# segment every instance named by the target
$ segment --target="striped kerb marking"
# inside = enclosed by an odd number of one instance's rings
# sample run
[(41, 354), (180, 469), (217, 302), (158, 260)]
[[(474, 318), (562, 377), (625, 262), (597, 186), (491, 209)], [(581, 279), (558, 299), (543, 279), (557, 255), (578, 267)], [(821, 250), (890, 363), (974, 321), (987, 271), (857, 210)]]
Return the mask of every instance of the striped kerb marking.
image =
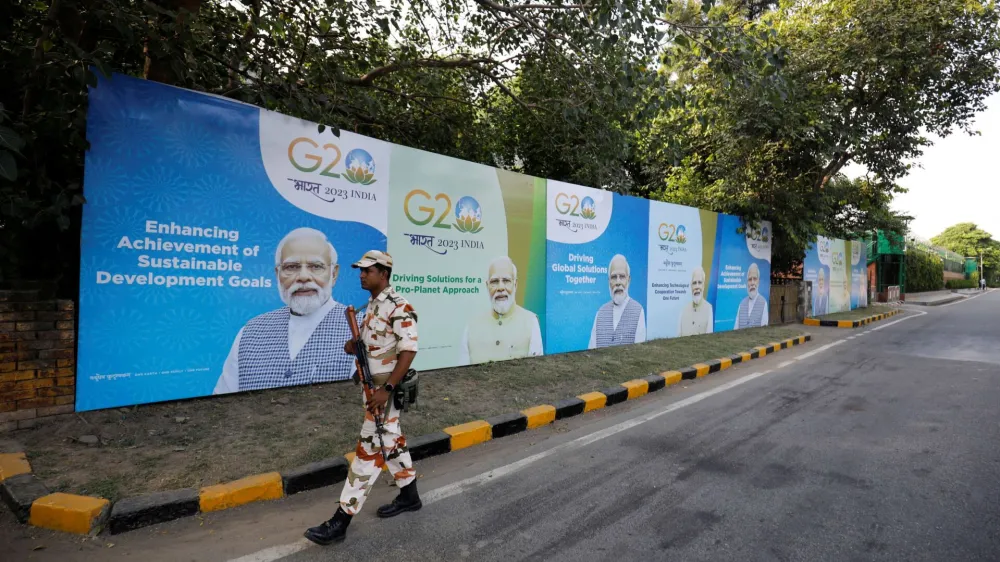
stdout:
[(679, 383), (682, 379), (682, 374), (678, 371), (668, 371), (659, 374), (665, 379), (665, 385), (667, 386)]
[(492, 435), (490, 424), (483, 420), (477, 420), (446, 428), (443, 430), (451, 436), (451, 450), (453, 451), (472, 446), (482, 443), (491, 439)]
[(556, 408), (551, 405), (539, 405), (521, 411), (527, 418), (527, 429), (531, 429), (543, 426), (554, 422), (556, 415)]
[(84, 534), (90, 533), (106, 511), (110, 509), (110, 502), (105, 499), (61, 493), (54, 493), (38, 499), (33, 502), (31, 507), (29, 522), (33, 526), (71, 533)]
[(254, 502), (279, 499), (284, 496), (283, 484), (280, 473), (272, 472), (248, 477), (228, 483), (204, 487), (199, 492), (199, 507), (201, 512), (209, 512), (227, 509)]
[(0, 482), (9, 478), (22, 474), (27, 474), (31, 473), (31, 467), (22, 451), (17, 453), (8, 453), (0, 454)]
[(628, 390), (628, 399), (631, 400), (646, 395), (648, 392), (649, 385), (646, 381), (639, 379), (635, 379), (621, 384)]
[(584, 412), (587, 412), (605, 407), (607, 398), (603, 393), (597, 392), (592, 392), (580, 395), (577, 397), (585, 402)]

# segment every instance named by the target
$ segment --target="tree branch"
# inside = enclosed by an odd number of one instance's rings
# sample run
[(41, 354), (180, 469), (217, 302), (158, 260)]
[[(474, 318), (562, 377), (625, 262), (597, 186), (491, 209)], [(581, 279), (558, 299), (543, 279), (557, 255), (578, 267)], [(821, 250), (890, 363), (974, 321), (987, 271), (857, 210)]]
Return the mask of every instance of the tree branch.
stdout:
[(492, 81), (501, 91), (524, 109), (530, 112), (536, 109), (540, 109), (538, 105), (526, 103), (522, 100), (507, 87), (500, 78), (487, 70), (477, 66), (475, 70)]
[(814, 187), (817, 191), (823, 189), (836, 174), (843, 168), (853, 155), (849, 151), (835, 153), (834, 158), (823, 170), (816, 180)]

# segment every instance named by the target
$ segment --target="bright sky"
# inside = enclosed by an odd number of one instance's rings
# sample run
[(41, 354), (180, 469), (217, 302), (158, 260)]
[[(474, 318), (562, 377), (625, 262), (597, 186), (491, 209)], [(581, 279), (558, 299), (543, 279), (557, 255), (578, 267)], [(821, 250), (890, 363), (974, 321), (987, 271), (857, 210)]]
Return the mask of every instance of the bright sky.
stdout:
[[(909, 189), (908, 193), (897, 195), (891, 207), (915, 218), (910, 224), (911, 233), (919, 237), (929, 239), (941, 233), (945, 228), (960, 222), (973, 222), (996, 237), (1000, 237), (1000, 178), (997, 172), (997, 165), (1000, 160), (1000, 93), (987, 100), (987, 109), (977, 116), (973, 129), (981, 132), (981, 136), (970, 136), (963, 132), (956, 132), (947, 138), (928, 137), (933, 143), (916, 162), (920, 167), (914, 167), (909, 175), (900, 180), (899, 184)], [(852, 166), (844, 171), (850, 176), (861, 175), (864, 169)]]

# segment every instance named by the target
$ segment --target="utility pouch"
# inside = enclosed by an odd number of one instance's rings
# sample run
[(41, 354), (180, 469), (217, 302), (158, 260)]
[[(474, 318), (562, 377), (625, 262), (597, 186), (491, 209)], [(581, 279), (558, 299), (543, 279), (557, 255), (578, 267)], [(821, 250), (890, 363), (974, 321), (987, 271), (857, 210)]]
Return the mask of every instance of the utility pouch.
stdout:
[(415, 405), (417, 401), (418, 391), (418, 374), (416, 370), (410, 369), (395, 390), (393, 398), (397, 409), (401, 411), (407, 411), (411, 405)]

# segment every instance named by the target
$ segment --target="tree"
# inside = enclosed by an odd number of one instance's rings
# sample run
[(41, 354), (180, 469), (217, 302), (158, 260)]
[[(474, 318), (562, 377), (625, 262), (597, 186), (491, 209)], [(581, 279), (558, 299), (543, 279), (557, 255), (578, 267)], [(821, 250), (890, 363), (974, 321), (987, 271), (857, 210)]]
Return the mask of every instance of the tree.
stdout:
[(982, 254), (982, 265), (986, 268), (995, 270), (1000, 264), (1000, 242), (994, 240), (991, 234), (979, 228), (976, 224), (970, 222), (966, 223), (960, 223), (947, 228), (940, 234), (931, 239), (931, 243), (957, 253), (965, 257), (978, 257)]
[[(966, 126), (986, 95), (997, 89), (998, 9), (985, 0), (725, 0), (597, 0), (593, 2), (497, 0), (338, 0), (153, 0), (16, 0), (0, 4), (0, 61), (6, 81), (0, 95), (0, 280), (15, 276), (64, 277), (63, 293), (75, 293), (87, 90), (98, 74), (114, 71), (176, 84), (396, 143), (545, 177), (699, 206), (775, 223), (775, 271), (790, 267), (817, 233), (845, 236), (873, 228), (899, 229), (906, 221), (888, 210), (905, 165), (925, 144), (921, 130), (943, 133)], [(865, 179), (849, 180), (838, 172), (849, 161), (861, 162), (872, 172)], [(39, 258), (35, 245), (44, 244), (52, 258)]]
[[(666, 54), (666, 68), (676, 78), (660, 97), (682, 101), (665, 105), (639, 146), (653, 181), (645, 188), (650, 197), (689, 203), (758, 220), (769, 219), (775, 224), (775, 247), (784, 249), (772, 265), (778, 271), (792, 267), (816, 235), (851, 236), (875, 229), (904, 230), (907, 218), (890, 212), (889, 203), (900, 190), (896, 183), (927, 144), (923, 131), (945, 135), (954, 129), (967, 129), (974, 114), (983, 108), (983, 100), (1000, 86), (1000, 12), (994, 2), (959, 0), (801, 0), (785, 2), (753, 21), (723, 5), (712, 12), (744, 27), (766, 47), (762, 59), (777, 53), (782, 65), (760, 65), (756, 73), (738, 80), (712, 69), (719, 55), (698, 45), (674, 44)], [(864, 179), (850, 180), (839, 173), (850, 162), (860, 163), (870, 171)]]
[[(627, 190), (635, 183), (628, 170), (638, 169), (629, 153), (633, 121), (656, 74), (648, 70), (665, 44), (680, 37), (723, 48), (741, 37), (741, 30), (685, 24), (667, 13), (668, 0), (621, 0), (525, 2), (510, 0), (344, 0), (332, 3), (309, 0), (156, 0), (147, 3), (122, 0), (16, 0), (0, 4), (0, 58), (9, 86), (0, 91), (0, 102), (8, 111), (2, 124), (23, 139), (16, 152), (0, 152), (5, 170), (13, 157), (18, 170), (0, 178), (0, 229), (0, 279), (16, 276), (64, 277), (64, 292), (74, 294), (85, 133), (86, 89), (97, 82), (92, 69), (120, 72), (223, 96), (341, 129), (460, 158), (584, 184)], [(60, 257), (39, 263), (30, 241), (45, 243)], [(692, 4), (698, 11), (713, 0)]]

